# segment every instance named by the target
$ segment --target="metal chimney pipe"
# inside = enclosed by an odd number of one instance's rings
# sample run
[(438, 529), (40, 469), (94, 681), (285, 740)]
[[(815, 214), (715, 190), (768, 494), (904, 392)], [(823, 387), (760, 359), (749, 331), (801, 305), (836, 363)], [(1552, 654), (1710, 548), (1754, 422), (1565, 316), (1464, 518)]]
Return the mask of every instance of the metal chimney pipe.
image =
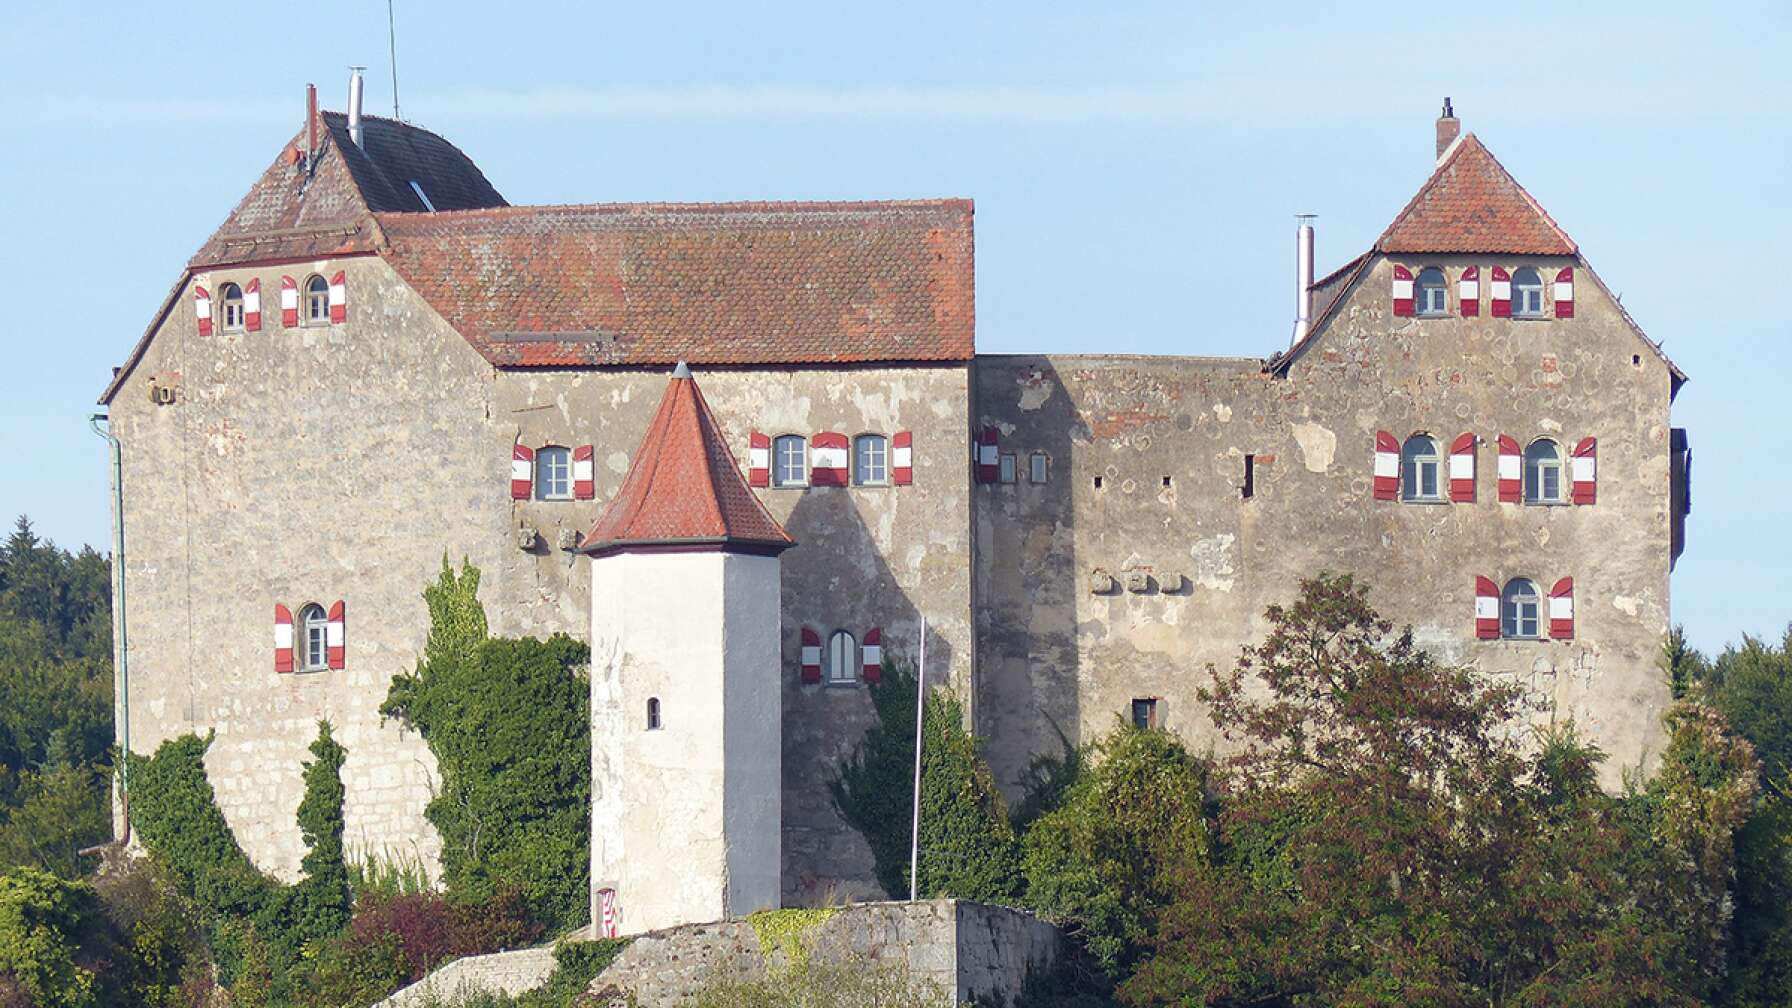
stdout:
[(351, 66), (351, 78), (349, 86), (349, 96), (347, 118), (347, 128), (351, 141), (359, 148), (364, 149), (362, 119), (363, 83), (363, 66)]
[(1300, 222), (1297, 232), (1297, 279), (1296, 318), (1291, 346), (1298, 346), (1306, 337), (1311, 325), (1311, 319), (1314, 249), (1314, 229), (1310, 222), (1316, 215), (1302, 214), (1296, 216)]

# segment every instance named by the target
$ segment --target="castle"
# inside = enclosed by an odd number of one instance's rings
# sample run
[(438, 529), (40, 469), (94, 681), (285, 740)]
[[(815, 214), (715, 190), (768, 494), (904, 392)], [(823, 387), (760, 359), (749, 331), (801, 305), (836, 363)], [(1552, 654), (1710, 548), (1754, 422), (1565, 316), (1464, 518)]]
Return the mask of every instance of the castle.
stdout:
[[(742, 872), (792, 906), (834, 891), (875, 895), (869, 850), (833, 809), (827, 781), (874, 719), (866, 689), (884, 655), (913, 662), (925, 618), (928, 682), (957, 690), (1004, 791), (1019, 794), (1031, 759), (1129, 720), (1172, 729), (1202, 748), (1215, 740), (1196, 694), (1208, 662), (1224, 666), (1265, 630), (1263, 611), (1320, 569), (1360, 573), (1380, 610), (1441, 656), (1522, 683), (1554, 719), (1571, 718), (1611, 756), (1606, 773), (1649, 762), (1669, 692), (1655, 662), (1669, 619), (1669, 570), (1682, 545), (1691, 452), (1669, 409), (1684, 376), (1638, 328), (1567, 235), (1445, 106), (1428, 177), (1372, 247), (1323, 278), (1312, 277), (1310, 231), (1301, 230), (1295, 340), (1263, 334), (1268, 358), (989, 355), (974, 349), (973, 209), (969, 201), (510, 206), (456, 146), (415, 125), (363, 115), (315, 112), (184, 269), (102, 396), (120, 446), (130, 747), (142, 753), (179, 732), (216, 730), (207, 766), (225, 816), (256, 863), (283, 875), (297, 870), (299, 769), (320, 716), (345, 746), (349, 848), (434, 858), (437, 843), (423, 816), (435, 769), (423, 741), (377, 714), (392, 675), (412, 669), (428, 627), (419, 592), (448, 556), (478, 565), (493, 633), (600, 637), (604, 611), (684, 647), (750, 651), (762, 688), (746, 701), (774, 731), (746, 734), (778, 770), (775, 849)], [(695, 376), (712, 436), (740, 466), (744, 491), (795, 547), (723, 553), (773, 564), (637, 563), (581, 553), (649, 438), (682, 361)], [(666, 759), (692, 743), (675, 735), (723, 699), (694, 677), (605, 722), (594, 671), (594, 746), (662, 726)], [(697, 799), (673, 791), (658, 816), (677, 817)], [(730, 751), (722, 778), (750, 763)]]

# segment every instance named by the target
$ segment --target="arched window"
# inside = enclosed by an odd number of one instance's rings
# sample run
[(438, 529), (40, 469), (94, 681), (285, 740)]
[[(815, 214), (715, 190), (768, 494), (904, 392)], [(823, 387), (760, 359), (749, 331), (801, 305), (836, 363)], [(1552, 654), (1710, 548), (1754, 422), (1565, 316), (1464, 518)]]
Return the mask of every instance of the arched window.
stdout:
[(1427, 435), (1415, 434), (1403, 442), (1401, 455), (1402, 465), (1401, 488), (1402, 499), (1408, 501), (1436, 501), (1442, 499), (1440, 489), (1440, 455), (1437, 442)]
[(1420, 316), (1447, 316), (1446, 283), (1443, 271), (1436, 267), (1427, 267), (1419, 272), (1415, 284), (1415, 313)]
[(1543, 318), (1543, 284), (1537, 269), (1524, 267), (1514, 271), (1511, 283), (1512, 301), (1512, 316), (1518, 318)]
[(304, 323), (308, 325), (326, 325), (330, 324), (329, 283), (322, 275), (313, 275), (307, 281), (305, 287), (305, 306)]
[(303, 606), (298, 615), (299, 640), (302, 646), (301, 671), (318, 671), (328, 667), (327, 614), (320, 605), (313, 603)]
[(1524, 453), (1523, 495), (1525, 503), (1560, 503), (1562, 499), (1562, 480), (1563, 468), (1561, 448), (1556, 442), (1547, 438), (1541, 438), (1529, 444)]
[(646, 717), (646, 728), (651, 731), (661, 729), (662, 725), (660, 700), (656, 697), (650, 697), (647, 702)]
[(222, 325), (225, 330), (243, 330), (245, 326), (244, 299), (241, 288), (233, 283), (226, 283), (220, 287), (220, 297), (222, 308)]
[(857, 437), (855, 441), (853, 478), (856, 485), (880, 486), (888, 484), (888, 454), (886, 437), (878, 434), (865, 434)]
[(807, 450), (806, 439), (799, 435), (785, 435), (775, 438), (773, 446), (773, 463), (772, 484), (779, 487), (799, 487), (807, 484)]
[(572, 498), (572, 490), (570, 448), (549, 445), (536, 451), (535, 491), (537, 500), (568, 500)]
[(1501, 636), (1510, 639), (1532, 639), (1540, 637), (1540, 595), (1534, 582), (1525, 578), (1514, 578), (1506, 584), (1502, 592), (1501, 603)]
[(857, 680), (857, 651), (854, 637), (848, 631), (840, 630), (832, 634), (829, 638), (825, 655), (828, 681), (832, 683), (851, 683)]

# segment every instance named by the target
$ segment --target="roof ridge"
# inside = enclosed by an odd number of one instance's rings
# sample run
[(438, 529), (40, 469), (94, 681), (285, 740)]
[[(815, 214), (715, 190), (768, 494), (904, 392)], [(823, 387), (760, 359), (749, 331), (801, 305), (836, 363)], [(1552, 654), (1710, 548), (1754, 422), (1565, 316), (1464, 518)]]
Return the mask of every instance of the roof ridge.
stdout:
[(507, 204), (503, 206), (427, 211), (374, 211), (381, 216), (442, 220), (483, 215), (494, 217), (522, 216), (532, 212), (560, 211), (608, 212), (615, 213), (682, 212), (717, 214), (763, 212), (833, 212), (859, 210), (916, 209), (945, 210), (958, 209), (973, 210), (975, 201), (964, 197), (875, 200), (758, 200), (678, 202), (659, 201), (525, 204)]

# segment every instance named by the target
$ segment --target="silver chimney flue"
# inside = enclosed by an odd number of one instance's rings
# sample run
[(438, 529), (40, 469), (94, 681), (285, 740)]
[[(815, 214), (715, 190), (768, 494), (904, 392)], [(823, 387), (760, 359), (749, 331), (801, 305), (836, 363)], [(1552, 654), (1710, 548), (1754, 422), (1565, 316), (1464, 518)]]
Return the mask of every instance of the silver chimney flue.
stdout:
[(347, 116), (347, 128), (351, 141), (359, 148), (364, 148), (362, 118), (363, 90), (363, 72), (365, 68), (361, 66), (350, 66), (351, 78), (349, 84), (349, 92)]
[(1311, 325), (1311, 318), (1314, 251), (1314, 229), (1310, 222), (1315, 215), (1303, 214), (1296, 217), (1300, 222), (1297, 232), (1297, 287), (1296, 318), (1291, 346), (1298, 346), (1306, 337)]

